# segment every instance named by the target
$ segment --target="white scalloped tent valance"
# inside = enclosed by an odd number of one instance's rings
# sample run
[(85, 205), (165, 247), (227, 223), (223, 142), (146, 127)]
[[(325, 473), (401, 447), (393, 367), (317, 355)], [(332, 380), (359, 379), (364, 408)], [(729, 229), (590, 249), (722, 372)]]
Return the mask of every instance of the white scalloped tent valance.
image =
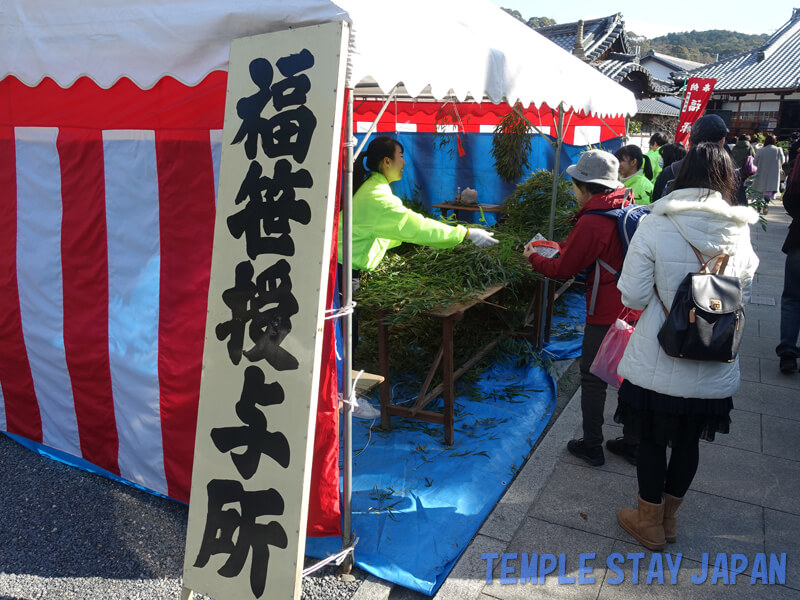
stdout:
[(230, 40), (290, 28), (346, 19), (352, 26), (348, 71), (349, 85), (374, 80), (384, 93), (401, 81), (410, 95), (417, 96), (428, 85), (435, 98), (486, 98), (495, 103), (518, 100), (525, 105), (546, 103), (598, 115), (634, 115), (637, 107), (633, 94), (485, 0), (408, 0), (385, 4), (372, 0), (230, 0), (82, 0), (78, 2), (54, 2), (50, 0), (5, 0), (0, 8), (0, 78), (11, 74), (32, 87), (48, 76), (64, 88), (85, 75), (106, 89), (125, 76), (146, 90), (164, 76), (171, 76), (187, 85), (197, 85), (210, 71), (227, 70)]

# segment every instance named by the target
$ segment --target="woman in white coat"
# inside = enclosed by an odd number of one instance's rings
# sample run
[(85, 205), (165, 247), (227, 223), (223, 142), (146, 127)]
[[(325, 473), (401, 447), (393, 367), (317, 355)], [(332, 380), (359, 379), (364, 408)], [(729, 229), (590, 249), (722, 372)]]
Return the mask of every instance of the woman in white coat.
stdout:
[(782, 149), (776, 145), (776, 139), (774, 135), (766, 134), (764, 146), (757, 151), (754, 160), (757, 170), (753, 180), (752, 187), (761, 195), (763, 203), (763, 214), (767, 214), (769, 202), (775, 198), (780, 186), (780, 180), (781, 168), (786, 159)]
[[(672, 192), (653, 204), (651, 215), (643, 221), (632, 239), (618, 283), (623, 304), (633, 309), (644, 309), (618, 368), (619, 375), (623, 377), (615, 420), (632, 427), (640, 436), (637, 459), (638, 509), (622, 509), (618, 515), (619, 524), (648, 549), (660, 550), (676, 539), (675, 514), (696, 473), (699, 457), (699, 439), (713, 440), (716, 432), (728, 433), (733, 393), (738, 389), (740, 381), (738, 357), (733, 363), (698, 361), (670, 357), (661, 348), (656, 336), (666, 318), (655, 291), (669, 308), (677, 288), (688, 272), (699, 270), (699, 264), (690, 244), (699, 250), (706, 259), (723, 253), (730, 256), (725, 274), (739, 277), (747, 301), (758, 260), (751, 245), (749, 225), (758, 221), (757, 213), (751, 207), (731, 205), (724, 199), (734, 197), (737, 184), (733, 162), (723, 148), (711, 143), (702, 143), (691, 147), (678, 172)], [(673, 450), (667, 463), (667, 445)]]

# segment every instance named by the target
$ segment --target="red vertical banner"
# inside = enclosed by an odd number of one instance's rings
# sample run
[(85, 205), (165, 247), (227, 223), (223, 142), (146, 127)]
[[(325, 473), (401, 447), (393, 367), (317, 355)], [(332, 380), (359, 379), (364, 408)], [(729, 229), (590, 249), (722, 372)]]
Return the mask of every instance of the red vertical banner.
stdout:
[(675, 136), (675, 142), (677, 142), (685, 144), (689, 137), (691, 129), (693, 123), (703, 115), (706, 107), (711, 97), (716, 80), (713, 78), (690, 78), (687, 83), (681, 110), (679, 124)]

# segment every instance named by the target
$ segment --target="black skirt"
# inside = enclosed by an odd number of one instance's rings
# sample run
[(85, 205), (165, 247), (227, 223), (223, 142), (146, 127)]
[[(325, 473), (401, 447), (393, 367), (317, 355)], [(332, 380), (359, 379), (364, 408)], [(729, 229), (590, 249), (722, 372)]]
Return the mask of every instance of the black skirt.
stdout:
[(632, 433), (640, 439), (663, 445), (671, 445), (673, 440), (695, 437), (709, 441), (714, 441), (716, 433), (730, 433), (730, 412), (733, 407), (732, 397), (720, 398), (688, 398), (672, 396), (643, 388), (624, 380), (619, 390), (618, 404), (614, 417), (614, 422), (628, 424)]

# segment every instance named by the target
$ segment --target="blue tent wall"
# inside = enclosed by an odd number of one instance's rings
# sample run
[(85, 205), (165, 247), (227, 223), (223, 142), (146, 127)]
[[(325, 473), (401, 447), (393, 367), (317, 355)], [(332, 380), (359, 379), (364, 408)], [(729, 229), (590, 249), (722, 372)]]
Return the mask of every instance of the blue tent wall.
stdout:
[[(468, 133), (460, 135), (465, 154), (458, 157), (455, 134), (448, 134), (449, 142), (444, 146), (440, 146), (441, 137), (431, 133), (413, 133), (373, 134), (371, 139), (378, 135), (389, 135), (403, 144), (406, 164), (402, 180), (391, 184), (395, 194), (402, 198), (418, 200), (430, 212), (437, 214), (439, 209), (432, 209), (433, 204), (453, 201), (458, 187), (464, 188), (469, 187), (477, 190), (479, 204), (499, 204), (513, 192), (517, 183), (507, 183), (497, 174), (491, 152), (493, 133)], [(540, 169), (553, 170), (555, 147), (551, 144), (553, 138), (534, 135), (532, 139), (532, 148), (529, 156), (530, 168), (523, 180), (531, 173)], [(586, 150), (586, 146), (574, 146), (563, 144), (560, 166), (562, 172)], [(592, 146), (613, 152), (622, 145), (620, 137)], [(459, 212), (459, 219), (479, 222), (480, 213)], [(489, 224), (494, 224), (493, 216), (487, 213), (486, 217)], [(363, 138), (363, 134), (355, 134), (359, 144)]]

